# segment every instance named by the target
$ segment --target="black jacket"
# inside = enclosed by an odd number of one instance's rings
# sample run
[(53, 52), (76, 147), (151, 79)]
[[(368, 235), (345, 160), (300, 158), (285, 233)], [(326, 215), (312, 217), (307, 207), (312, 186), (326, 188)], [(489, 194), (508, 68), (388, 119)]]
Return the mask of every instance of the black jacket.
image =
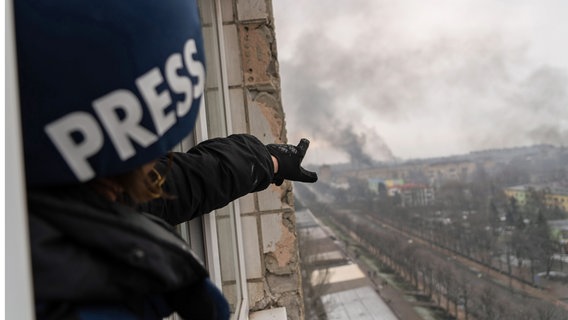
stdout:
[[(273, 166), (270, 154), (259, 140), (249, 135), (234, 135), (227, 138), (212, 139), (198, 145), (186, 153), (174, 153), (171, 170), (166, 171), (167, 159), (160, 159), (156, 169), (163, 173), (168, 172), (164, 189), (173, 198), (166, 200), (156, 200), (141, 207), (151, 215), (121, 204), (110, 202), (85, 185), (28, 190), (28, 198), (33, 277), (36, 303), (59, 304), (63, 303), (69, 305), (98, 302), (116, 302), (135, 307), (138, 302), (151, 295), (174, 296), (170, 301), (180, 301), (174, 295), (207, 276), (206, 271), (184, 242), (175, 233), (172, 225), (188, 220), (216, 209), (243, 195), (265, 189), (273, 179)], [(184, 306), (173, 306), (178, 310)]]

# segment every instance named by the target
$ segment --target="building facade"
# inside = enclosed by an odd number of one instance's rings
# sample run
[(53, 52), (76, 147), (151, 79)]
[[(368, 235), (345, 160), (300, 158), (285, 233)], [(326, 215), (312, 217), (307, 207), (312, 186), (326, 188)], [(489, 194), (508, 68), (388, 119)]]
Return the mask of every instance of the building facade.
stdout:
[[(246, 196), (206, 217), (199, 221), (180, 226), (181, 231), (203, 256), (212, 274), (212, 278), (228, 299), (236, 319), (246, 319), (250, 316), (256, 319), (304, 319), (302, 299), (300, 270), (293, 204), (292, 185), (286, 181), (282, 186), (271, 185), (267, 190)], [(205, 108), (200, 115), (200, 121), (195, 131), (195, 142), (209, 138), (237, 133), (247, 133), (255, 136), (265, 143), (287, 143), (283, 106), (282, 107), (274, 25), (271, 2), (266, 0), (199, 0), (206, 49), (207, 79)], [(182, 149), (190, 147), (182, 145)]]
[(543, 194), (543, 200), (545, 205), (550, 208), (557, 208), (566, 212), (568, 212), (568, 189), (563, 187), (559, 187), (552, 185), (521, 185), (503, 189), (505, 194), (509, 198), (514, 198), (519, 205), (524, 205), (527, 203), (527, 199), (531, 190), (536, 191)]

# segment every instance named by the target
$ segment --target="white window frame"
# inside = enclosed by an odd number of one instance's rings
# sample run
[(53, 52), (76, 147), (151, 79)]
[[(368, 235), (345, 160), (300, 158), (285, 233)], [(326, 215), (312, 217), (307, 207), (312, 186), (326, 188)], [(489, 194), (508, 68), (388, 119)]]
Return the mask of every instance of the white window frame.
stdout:
[(18, 90), (18, 79), (16, 69), (17, 64), (13, 4), (12, 0), (7, 0), (5, 7), (5, 28), (6, 43), (5, 58), (5, 90), (6, 97), (5, 104), (5, 166), (2, 175), (6, 174), (5, 179), (6, 184), (5, 197), (5, 225), (10, 227), (5, 229), (5, 241), (10, 244), (5, 246), (3, 254), (6, 259), (5, 264), (5, 288), (6, 292), (5, 309), (7, 319), (35, 319), (35, 313), (31, 269), (31, 257), (29, 243), (29, 233), (27, 219), (27, 208), (25, 200), (25, 184), (23, 162), (23, 146), (20, 123), (20, 110)]
[[(219, 236), (217, 230), (217, 215), (214, 211), (209, 214), (203, 216), (199, 222), (197, 218), (180, 226), (180, 231), (183, 237), (191, 243), (194, 250), (204, 246), (204, 255), (197, 252), (206, 262), (212, 280), (219, 288), (223, 288), (219, 244)], [(208, 70), (207, 73), (218, 72), (217, 76), (218, 80), (215, 87), (220, 91), (220, 102), (224, 107), (224, 115), (223, 132), (213, 132), (214, 137), (233, 133), (229, 89), (224, 41), (222, 13), (220, 0), (205, 0), (201, 2), (211, 6), (207, 11), (211, 13), (212, 27), (214, 31), (214, 45), (212, 49), (217, 52), (206, 52), (206, 59), (214, 59), (218, 64), (218, 70)], [(228, 206), (233, 243), (232, 248), (235, 261), (234, 268), (238, 301), (235, 306), (231, 319), (239, 320), (248, 319), (249, 305), (247, 283), (239, 202), (232, 201)], [(192, 138), (196, 144), (210, 138), (209, 133), (212, 129), (207, 120), (207, 107), (203, 101)], [(203, 232), (203, 244), (191, 234), (198, 231), (200, 227)], [(190, 144), (182, 143), (179, 147), (185, 151)]]
[[(234, 201), (229, 205), (230, 215), (230, 221), (232, 226), (233, 238), (236, 242), (233, 244), (234, 256), (236, 260), (235, 270), (237, 290), (239, 290), (240, 302), (235, 307), (235, 311), (231, 319), (248, 319), (249, 306), (243, 243), (239, 201)], [(226, 133), (229, 134), (233, 133), (229, 88), (224, 41), (222, 12), (220, 0), (212, 0), (211, 2), (214, 10), (213, 19), (215, 25), (216, 37), (216, 42), (218, 53), (212, 56), (206, 53), (209, 58), (218, 58), (220, 70), (218, 87), (222, 92), (222, 98), (224, 104)], [(215, 214), (204, 217), (205, 243), (207, 254), (207, 259), (213, 263), (209, 264), (211, 273), (214, 277), (213, 280), (217, 285), (221, 287), (221, 282), (220, 261), (218, 249), (218, 240)], [(201, 111), (199, 122), (201, 127), (206, 121), (206, 107)], [(200, 135), (209, 131), (200, 128)]]

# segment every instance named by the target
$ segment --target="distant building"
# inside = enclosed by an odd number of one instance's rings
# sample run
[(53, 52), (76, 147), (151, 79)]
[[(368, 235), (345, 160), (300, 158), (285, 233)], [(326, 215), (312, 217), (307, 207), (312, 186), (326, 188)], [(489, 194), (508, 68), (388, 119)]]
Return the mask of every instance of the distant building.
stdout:
[(504, 193), (506, 194), (507, 198), (514, 198), (517, 202), (517, 204), (521, 205), (521, 206), (526, 204), (527, 193), (528, 191), (528, 186), (526, 185), (520, 185), (522, 186), (517, 186), (509, 187), (504, 189)]
[(405, 183), (403, 179), (389, 179), (384, 181), (387, 188), (388, 189), (392, 188), (396, 186), (402, 185)]
[(568, 212), (568, 189), (566, 188), (551, 188), (550, 193), (546, 193), (545, 196), (545, 200), (547, 205), (553, 207), (557, 207), (561, 209), (566, 212)]
[(403, 179), (386, 179), (386, 180), (379, 178), (369, 178), (367, 179), (369, 190), (379, 195), (380, 189), (384, 187), (388, 192), (388, 196), (394, 196), (395, 191), (399, 191), (397, 188), (405, 183)]
[(379, 188), (380, 184), (382, 184), (386, 186), (384, 180), (379, 178), (367, 178), (369, 190), (376, 194), (379, 194)]
[(399, 194), (401, 198), (401, 205), (404, 207), (416, 207), (429, 205), (433, 203), (435, 199), (434, 194), (434, 188), (420, 184), (408, 183), (406, 184), (394, 186), (389, 189), (389, 193)]
[(424, 167), (424, 173), (429, 180), (430, 184), (438, 184), (443, 182), (452, 180), (457, 181), (465, 181), (469, 179), (474, 171), (476, 166), (474, 162), (466, 160), (446, 160), (444, 161), (439, 161), (429, 164)]
[(315, 269), (303, 270), (304, 274), (303, 283), (314, 288), (315, 295), (309, 299), (320, 299), (327, 319), (342, 320), (358, 319), (377, 320), (394, 320), (398, 319), (388, 305), (375, 290), (375, 284), (357, 264), (352, 262), (345, 254), (344, 244), (337, 240), (332, 230), (322, 225), (309, 209), (296, 211), (297, 224), (301, 239), (304, 241), (303, 254), (307, 248), (311, 253), (307, 256), (302, 256), (303, 266), (312, 265)]
[(400, 197), (400, 204), (405, 207), (413, 207), (424, 206), (432, 204), (435, 200), (434, 193), (434, 188), (424, 184), (406, 182), (402, 179), (389, 179), (385, 180), (378, 178), (367, 178), (369, 189), (374, 193), (380, 195), (383, 189), (387, 197)]
[(563, 220), (559, 220), (549, 221), (548, 224), (554, 237), (560, 242), (561, 250), (561, 254), (568, 254), (568, 218)]
[(504, 192), (508, 198), (514, 198), (517, 202), (521, 206), (526, 204), (527, 200), (527, 196), (530, 189), (544, 192), (544, 200), (545, 204), (549, 207), (556, 207), (564, 211), (568, 212), (568, 189), (566, 188), (553, 186), (553, 185), (528, 185), (523, 185), (510, 187), (504, 189)]

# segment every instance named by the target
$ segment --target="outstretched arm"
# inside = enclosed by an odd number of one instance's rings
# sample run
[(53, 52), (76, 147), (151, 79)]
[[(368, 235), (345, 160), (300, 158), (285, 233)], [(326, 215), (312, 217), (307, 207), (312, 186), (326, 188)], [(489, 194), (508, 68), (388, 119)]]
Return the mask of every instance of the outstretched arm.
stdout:
[(166, 174), (166, 181), (164, 187), (165, 192), (172, 197), (168, 199), (158, 199), (140, 206), (142, 210), (163, 218), (171, 224), (177, 224), (210, 212), (225, 205), (234, 200), (249, 193), (264, 190), (273, 180), (275, 171), (273, 158), (266, 148), (255, 136), (240, 134), (222, 138), (210, 139), (199, 144), (185, 153), (174, 153), (169, 171), (167, 157), (161, 158), (155, 168), (162, 174)]
[(162, 175), (166, 175), (166, 182), (163, 188), (170, 198), (155, 200), (141, 206), (142, 210), (158, 216), (173, 224), (181, 223), (221, 207), (236, 199), (249, 193), (264, 190), (271, 182), (280, 185), (285, 179), (303, 182), (317, 182), (317, 173), (305, 170), (301, 165), (303, 159), (309, 146), (308, 139), (302, 139), (297, 146), (285, 144), (270, 144), (266, 146), (253, 136), (244, 134), (240, 134), (222, 138), (211, 139), (201, 143), (186, 153), (174, 153), (170, 164), (167, 158), (161, 159), (155, 167)]

